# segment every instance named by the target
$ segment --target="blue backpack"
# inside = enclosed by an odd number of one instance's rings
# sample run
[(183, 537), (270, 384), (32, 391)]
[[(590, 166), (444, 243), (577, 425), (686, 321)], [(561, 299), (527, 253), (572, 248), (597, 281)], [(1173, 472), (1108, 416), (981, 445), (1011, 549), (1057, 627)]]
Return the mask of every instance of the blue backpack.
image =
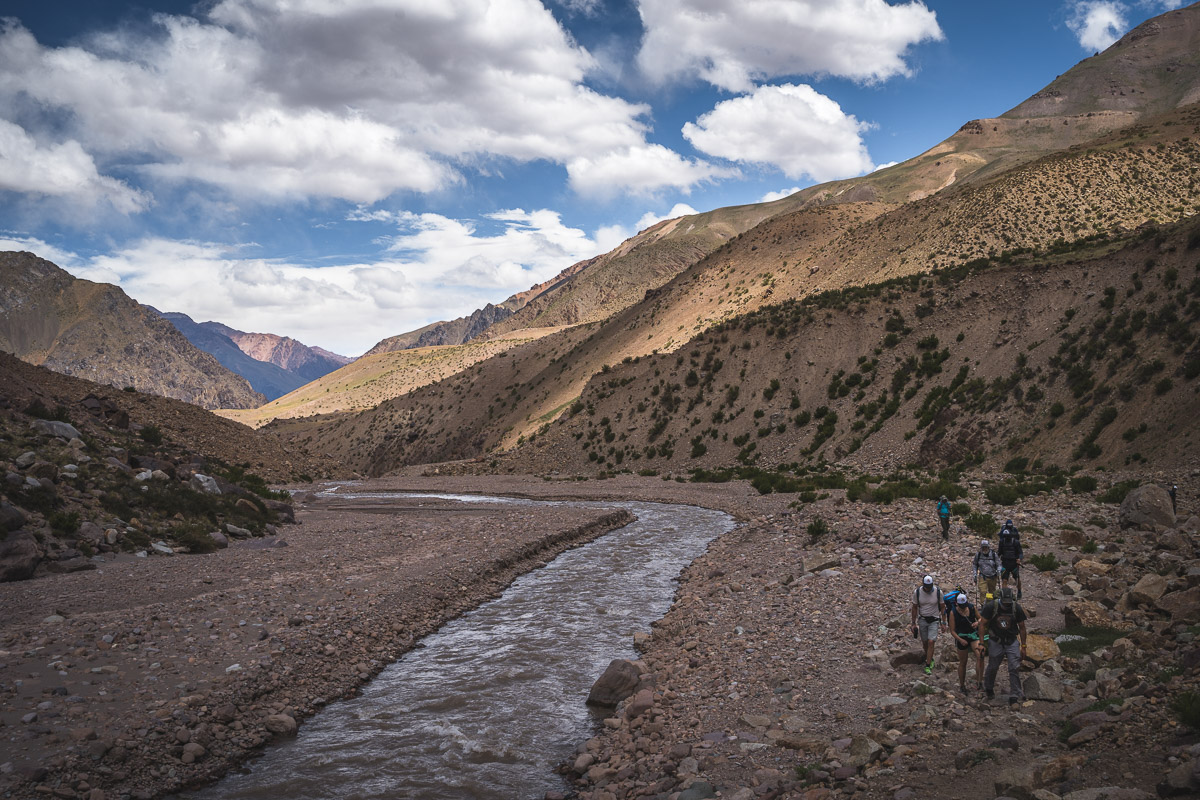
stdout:
[(957, 587), (952, 591), (946, 592), (943, 596), (943, 602), (945, 606), (945, 610), (947, 614), (951, 613), (954, 609), (959, 595), (964, 593), (964, 591), (961, 587)]

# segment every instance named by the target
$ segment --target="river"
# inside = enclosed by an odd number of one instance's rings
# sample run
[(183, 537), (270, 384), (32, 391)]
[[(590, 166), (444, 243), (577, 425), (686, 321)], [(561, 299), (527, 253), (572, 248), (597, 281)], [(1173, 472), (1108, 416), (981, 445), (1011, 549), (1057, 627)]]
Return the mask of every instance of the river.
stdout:
[[(726, 513), (694, 507), (636, 502), (571, 502), (582, 508), (627, 508), (638, 520), (583, 546), (566, 551), (549, 564), (517, 579), (500, 597), (448, 623), (378, 675), (358, 697), (332, 705), (305, 722), (296, 738), (272, 746), (241, 773), (232, 774), (209, 788), (180, 795), (188, 800), (313, 800), (374, 798), (436, 800), (539, 798), (566, 785), (553, 768), (572, 758), (578, 744), (594, 735), (600, 718), (584, 704), (590, 687), (613, 658), (635, 658), (631, 636), (665, 614), (673, 598), (676, 576), (716, 537), (732, 529), (735, 521)], [(342, 500), (429, 497), (466, 502), (518, 504), (545, 502), (462, 495), (369, 494), (337, 491)]]

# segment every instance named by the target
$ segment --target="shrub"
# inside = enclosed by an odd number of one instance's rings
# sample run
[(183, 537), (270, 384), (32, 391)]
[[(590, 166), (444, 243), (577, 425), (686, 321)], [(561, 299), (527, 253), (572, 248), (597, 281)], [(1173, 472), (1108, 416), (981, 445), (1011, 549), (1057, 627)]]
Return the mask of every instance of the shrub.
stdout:
[(1060, 643), (1060, 651), (1064, 656), (1077, 657), (1091, 653), (1101, 647), (1107, 646), (1126, 635), (1126, 632), (1117, 629), (1102, 627), (1070, 627), (1061, 632), (1065, 635), (1082, 637), (1078, 639), (1071, 639)]
[(966, 503), (959, 502), (951, 505), (951, 513), (955, 516), (962, 518), (967, 517), (970, 513), (970, 506)]
[(1140, 485), (1140, 482), (1136, 480), (1131, 480), (1118, 483), (1113, 485), (1097, 498), (1103, 503), (1118, 504), (1123, 502), (1127, 494), (1133, 489)]
[(1072, 492), (1077, 494), (1093, 492), (1097, 486), (1097, 481), (1095, 477), (1086, 475), (1081, 475), (1070, 478), (1069, 484)]
[(1093, 554), (1097, 552), (1098, 548), (1098, 543), (1093, 539), (1087, 539), (1081, 549), (1082, 552), (1086, 554)]
[(161, 445), (163, 441), (163, 437), (160, 429), (154, 424), (143, 426), (139, 434), (143, 441), (151, 445)]
[(1029, 556), (1030, 563), (1041, 572), (1051, 572), (1058, 568), (1060, 563), (1052, 552), (1047, 554), (1037, 554)]
[(81, 520), (79, 512), (56, 512), (49, 515), (48, 520), (52, 530), (58, 535), (64, 537), (75, 535), (79, 528)]
[(806, 531), (810, 538), (815, 541), (828, 534), (830, 530), (828, 525), (822, 517), (818, 516), (813, 519), (807, 526)]
[(1014, 486), (1007, 484), (996, 484), (985, 488), (985, 495), (990, 503), (1007, 506), (1015, 504), (1021, 497), (1021, 492)]
[(52, 411), (39, 399), (35, 399), (23, 410), (26, 415), (39, 419), (57, 421), (69, 423), (72, 422), (65, 406), (59, 405)]
[(214, 552), (217, 548), (217, 544), (203, 528), (192, 526), (175, 531), (173, 538), (178, 543), (186, 547), (190, 553), (198, 554)]
[(965, 519), (965, 523), (968, 529), (978, 534), (985, 535), (989, 535), (995, 532), (998, 528), (996, 521), (992, 515), (984, 512), (976, 512), (971, 514)]
[(1026, 457), (1015, 457), (1006, 463), (1004, 467), (1004, 472), (1011, 474), (1017, 474), (1024, 473), (1028, 466), (1030, 460)]
[(1174, 698), (1171, 703), (1171, 709), (1182, 723), (1194, 730), (1200, 730), (1200, 693), (1191, 691), (1181, 693)]

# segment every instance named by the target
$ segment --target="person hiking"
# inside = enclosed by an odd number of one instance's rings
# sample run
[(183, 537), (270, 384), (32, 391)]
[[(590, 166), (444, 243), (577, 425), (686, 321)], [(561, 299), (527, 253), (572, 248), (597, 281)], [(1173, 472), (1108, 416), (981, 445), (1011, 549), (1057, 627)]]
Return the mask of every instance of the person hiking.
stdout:
[(941, 525), (943, 539), (948, 541), (950, 525), (951, 506), (947, 497), (943, 494), (939, 499), (936, 509)]
[(1001, 563), (999, 555), (991, 546), (989, 540), (985, 539), (980, 541), (980, 546), (973, 559), (973, 568), (974, 576), (977, 586), (977, 597), (981, 602), (996, 595), (997, 583), (1001, 569)]
[(911, 609), (913, 635), (921, 639), (924, 647), (925, 663), (925, 674), (931, 674), (934, 666), (935, 645), (939, 630), (943, 623), (943, 595), (930, 575), (924, 575), (921, 586), (914, 590)]
[(1023, 551), (1020, 541), (1019, 534), (1011, 519), (1006, 521), (999, 533), (997, 548), (1001, 563), (1001, 588), (1007, 587), (1010, 578), (1016, 581), (1016, 599), (1022, 599), (1022, 583), (1020, 573), (1020, 568), (1023, 563)]
[(1173, 514), (1177, 514), (1176, 498), (1177, 494), (1177, 485), (1173, 484), (1168, 492), (1172, 505)]
[(984, 689), (986, 697), (991, 700), (994, 696), (994, 687), (1001, 660), (1006, 660), (1010, 685), (1009, 704), (1014, 706), (1024, 698), (1019, 674), (1021, 659), (1025, 653), (1027, 644), (1026, 613), (1018, 602), (1012, 589), (1007, 587), (1001, 589), (999, 598), (984, 604), (981, 613), (981, 623), (979, 629), (980, 638), (988, 638), (988, 661), (984, 676)]
[(975, 675), (977, 689), (982, 690), (984, 686), (984, 674), (983, 645), (979, 634), (980, 618), (974, 605), (970, 603), (964, 592), (959, 592), (952, 609), (947, 612), (949, 630), (955, 641), (958, 658), (958, 675), (960, 690), (963, 694), (967, 693), (965, 681), (968, 659), (972, 654), (975, 658)]

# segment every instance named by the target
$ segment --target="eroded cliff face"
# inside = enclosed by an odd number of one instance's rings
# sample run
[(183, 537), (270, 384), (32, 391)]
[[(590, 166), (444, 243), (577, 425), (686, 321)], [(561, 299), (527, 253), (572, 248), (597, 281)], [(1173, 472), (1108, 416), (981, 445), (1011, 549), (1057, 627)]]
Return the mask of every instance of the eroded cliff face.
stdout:
[(0, 348), (30, 363), (44, 366), (54, 371), (121, 388), (131, 386), (142, 392), (181, 400), (207, 408), (231, 407), (250, 408), (264, 404), (266, 398), (252, 389), (246, 380), (220, 365), (214, 357), (197, 349), (170, 323), (133, 300), (115, 286), (77, 279), (52, 263), (27, 252), (0, 252)]

